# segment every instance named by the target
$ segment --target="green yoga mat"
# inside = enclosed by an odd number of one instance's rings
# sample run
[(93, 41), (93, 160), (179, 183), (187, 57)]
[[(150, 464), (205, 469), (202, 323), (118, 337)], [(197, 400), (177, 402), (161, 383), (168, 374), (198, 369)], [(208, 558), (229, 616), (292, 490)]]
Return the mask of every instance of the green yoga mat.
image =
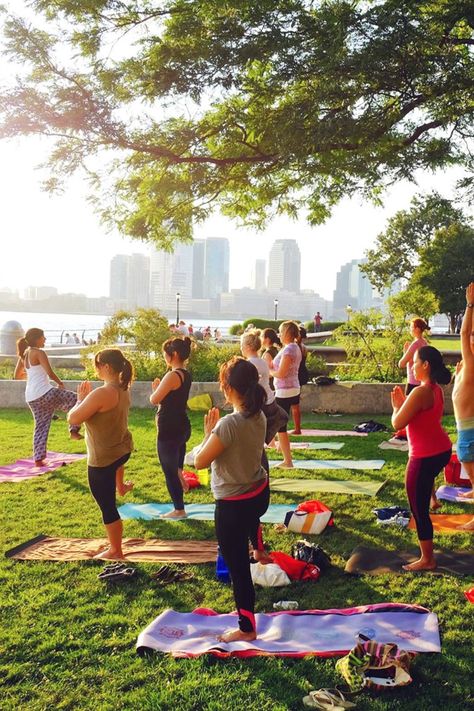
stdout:
[(328, 480), (308, 479), (270, 478), (270, 487), (272, 491), (299, 492), (322, 492), (344, 494), (352, 495), (357, 494), (374, 497), (382, 488), (386, 482), (361, 481), (343, 480)]

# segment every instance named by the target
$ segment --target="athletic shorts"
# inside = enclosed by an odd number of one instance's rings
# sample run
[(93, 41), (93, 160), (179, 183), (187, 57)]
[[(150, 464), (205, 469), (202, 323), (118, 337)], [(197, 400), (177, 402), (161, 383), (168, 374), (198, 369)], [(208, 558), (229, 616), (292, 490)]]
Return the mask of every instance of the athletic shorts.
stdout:
[(474, 428), (471, 429), (458, 430), (458, 436), (456, 448), (456, 453), (460, 462), (474, 462)]

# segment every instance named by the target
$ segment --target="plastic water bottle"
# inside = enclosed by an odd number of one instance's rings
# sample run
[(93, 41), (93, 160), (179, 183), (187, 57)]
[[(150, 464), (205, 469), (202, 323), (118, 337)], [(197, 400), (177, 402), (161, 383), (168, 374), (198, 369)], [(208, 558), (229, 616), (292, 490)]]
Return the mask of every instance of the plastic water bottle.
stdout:
[(297, 610), (299, 607), (299, 603), (296, 601), (292, 601), (282, 600), (273, 604), (273, 609), (278, 610)]
[(216, 573), (217, 579), (221, 582), (226, 583), (230, 583), (231, 579), (229, 571), (226, 564), (223, 556), (219, 547), (218, 548), (216, 563)]

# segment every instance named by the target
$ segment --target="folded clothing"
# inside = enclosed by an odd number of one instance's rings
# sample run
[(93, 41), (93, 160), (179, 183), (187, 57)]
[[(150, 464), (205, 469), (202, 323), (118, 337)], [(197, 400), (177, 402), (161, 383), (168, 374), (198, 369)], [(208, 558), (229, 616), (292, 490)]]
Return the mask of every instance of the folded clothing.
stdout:
[(410, 511), (399, 506), (388, 506), (390, 507), (385, 507), (373, 509), (373, 513), (377, 516), (377, 525), (397, 525), (403, 527), (408, 526), (411, 517), (411, 513)]

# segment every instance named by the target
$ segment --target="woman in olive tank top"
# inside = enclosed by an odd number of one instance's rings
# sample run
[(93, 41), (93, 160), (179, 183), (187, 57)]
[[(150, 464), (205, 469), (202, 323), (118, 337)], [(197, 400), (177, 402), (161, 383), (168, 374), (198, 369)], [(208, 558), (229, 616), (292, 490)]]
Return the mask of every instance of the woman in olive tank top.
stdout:
[(183, 492), (189, 490), (182, 474), (186, 445), (191, 433), (190, 423), (186, 411), (189, 392), (191, 385), (191, 376), (184, 366), (191, 352), (191, 339), (187, 337), (175, 337), (167, 340), (163, 345), (163, 354), (169, 370), (161, 381), (158, 377), (153, 381), (150, 402), (154, 405), (158, 405), (157, 418), (157, 450), (160, 463), (164, 473), (168, 490), (175, 509), (160, 517), (164, 518), (179, 519), (186, 517)]
[(123, 494), (134, 485), (130, 482), (123, 482), (123, 466), (130, 456), (133, 446), (131, 434), (128, 429), (128, 413), (130, 405), (129, 390), (133, 374), (132, 366), (119, 349), (105, 349), (95, 355), (95, 367), (99, 378), (105, 381), (103, 385), (93, 390), (90, 382), (83, 382), (78, 387), (78, 400), (74, 408), (69, 412), (68, 420), (71, 425), (85, 424), (88, 456), (88, 478), (91, 492), (101, 510), (104, 524), (109, 542), (109, 548), (97, 554), (95, 558), (112, 559), (123, 559), (122, 542), (123, 526), (116, 504), (116, 489)]

